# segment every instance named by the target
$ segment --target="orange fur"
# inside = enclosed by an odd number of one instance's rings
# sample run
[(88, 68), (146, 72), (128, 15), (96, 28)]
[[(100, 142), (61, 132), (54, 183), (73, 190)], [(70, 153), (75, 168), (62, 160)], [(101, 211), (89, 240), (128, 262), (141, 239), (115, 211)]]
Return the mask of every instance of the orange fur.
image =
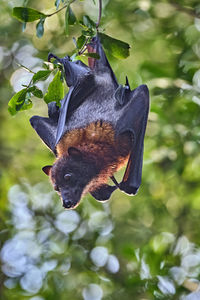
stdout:
[(89, 124), (87, 127), (73, 130), (65, 134), (57, 146), (58, 159), (63, 156), (68, 154), (68, 147), (75, 147), (82, 151), (91, 155), (95, 158), (97, 164), (99, 164), (102, 166), (102, 170), (86, 187), (83, 192), (83, 194), (93, 191), (101, 185), (106, 183), (109, 177), (113, 176), (114, 173), (126, 164), (129, 156), (130, 148), (130, 137), (127, 135), (120, 136), (118, 140), (115, 139), (114, 131), (112, 125), (105, 122), (100, 121), (93, 123)]
[(113, 129), (111, 125), (105, 122), (101, 123), (101, 121), (97, 121), (99, 122), (89, 124), (87, 127), (78, 129), (71, 130), (71, 131), (66, 133), (62, 138), (60, 142), (58, 143), (57, 148), (58, 157), (65, 155), (66, 155), (67, 151), (69, 147), (76, 147), (80, 148), (79, 146), (82, 144), (86, 143), (87, 144), (99, 142), (105, 143), (114, 144), (114, 133)]

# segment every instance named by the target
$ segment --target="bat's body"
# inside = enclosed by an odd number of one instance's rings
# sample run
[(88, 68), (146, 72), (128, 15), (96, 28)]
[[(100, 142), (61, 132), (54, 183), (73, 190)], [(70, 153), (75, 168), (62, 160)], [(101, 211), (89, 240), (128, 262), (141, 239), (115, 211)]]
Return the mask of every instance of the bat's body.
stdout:
[[(94, 122), (96, 123), (91, 123), (87, 126), (83, 128), (79, 129), (75, 129), (65, 134), (57, 146), (57, 154), (58, 156), (57, 161), (62, 160), (69, 148), (73, 148), (78, 149), (80, 153), (84, 153), (88, 158), (88, 163), (91, 159), (91, 163), (96, 166), (97, 172), (84, 188), (82, 194), (83, 194), (97, 190), (100, 186), (104, 185), (104, 189), (109, 178), (127, 162), (131, 147), (131, 141), (128, 135), (116, 140), (114, 133), (113, 127), (108, 123), (100, 121)], [(107, 194), (104, 196), (103, 194), (96, 197), (100, 198), (97, 200), (105, 200), (105, 196), (107, 199)]]
[[(129, 194), (135, 194), (137, 191), (141, 182), (142, 163), (143, 153), (143, 143), (149, 107), (149, 100), (147, 87), (143, 85), (132, 91), (131, 91), (127, 81), (125, 87), (118, 85), (114, 74), (109, 64), (97, 37), (94, 42), (94, 47), (96, 47), (96, 52), (100, 55), (100, 59), (95, 62), (93, 69), (80, 62), (72, 63), (68, 58), (60, 59), (51, 55), (64, 65), (67, 83), (70, 88), (68, 93), (62, 101), (60, 110), (55, 103), (49, 103), (49, 118), (35, 117), (31, 118), (31, 124), (48, 147), (54, 152), (57, 157), (55, 164), (51, 167), (44, 167), (44, 171), (50, 176), (55, 189), (59, 191), (63, 200), (64, 207), (69, 208), (74, 208), (79, 202), (81, 198), (85, 193), (89, 192), (98, 200), (107, 200), (113, 191), (118, 187)], [(115, 172), (127, 163), (128, 162), (124, 177), (121, 183), (116, 186), (110, 186), (106, 183), (109, 177), (112, 177)]]

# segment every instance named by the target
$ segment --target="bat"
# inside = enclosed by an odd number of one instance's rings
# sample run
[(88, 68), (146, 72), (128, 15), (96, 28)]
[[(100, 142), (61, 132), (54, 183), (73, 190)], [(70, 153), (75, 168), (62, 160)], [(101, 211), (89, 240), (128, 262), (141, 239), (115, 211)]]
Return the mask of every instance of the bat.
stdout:
[[(113, 192), (118, 188), (129, 195), (135, 195), (141, 183), (144, 139), (149, 109), (149, 93), (146, 85), (142, 85), (131, 91), (127, 77), (124, 86), (119, 84), (104, 52), (98, 36), (96, 36), (88, 46), (88, 52), (94, 52), (99, 55), (99, 59), (89, 58), (89, 66), (86, 65), (79, 60), (72, 62), (69, 57), (59, 58), (53, 54), (49, 54), (49, 59), (53, 58), (63, 65), (66, 80), (69, 90), (58, 108), (55, 101), (48, 104), (48, 117), (33, 116), (30, 120), (32, 126), (45, 144), (56, 156), (55, 164), (43, 167), (43, 171), (49, 176), (54, 188), (60, 196), (65, 209), (73, 209), (78, 205), (83, 195), (89, 192), (98, 201), (108, 200)], [(114, 176), (115, 172), (127, 164), (121, 184), (117, 182)], [(106, 184), (110, 177), (115, 185)]]

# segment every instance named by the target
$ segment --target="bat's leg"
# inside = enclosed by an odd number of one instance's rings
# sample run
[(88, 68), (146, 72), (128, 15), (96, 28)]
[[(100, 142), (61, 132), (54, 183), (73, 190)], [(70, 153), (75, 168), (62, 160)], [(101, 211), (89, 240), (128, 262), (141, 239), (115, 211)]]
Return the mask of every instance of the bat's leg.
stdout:
[(119, 188), (119, 184), (113, 175), (112, 177), (110, 177), (113, 182), (117, 188)]
[(141, 183), (142, 170), (143, 158), (143, 150), (144, 138), (146, 127), (149, 109), (149, 95), (148, 88), (144, 85), (142, 85), (130, 93), (129, 97), (129, 101), (124, 108), (123, 114), (119, 120), (116, 127), (116, 131), (118, 135), (128, 132), (132, 135), (133, 139), (130, 155), (126, 170), (122, 181), (120, 184), (119, 188), (129, 194), (136, 194), (138, 190)]
[(110, 186), (106, 184), (102, 185), (97, 189), (95, 191), (91, 192), (91, 194), (96, 200), (100, 201), (104, 201), (109, 199), (113, 191), (117, 189), (117, 187), (115, 186)]

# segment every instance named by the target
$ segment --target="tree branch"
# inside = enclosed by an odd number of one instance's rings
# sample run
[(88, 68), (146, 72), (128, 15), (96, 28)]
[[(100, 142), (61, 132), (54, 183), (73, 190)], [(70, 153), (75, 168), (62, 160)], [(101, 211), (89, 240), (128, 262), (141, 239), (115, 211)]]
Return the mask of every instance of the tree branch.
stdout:
[(76, 0), (72, 0), (70, 1), (61, 8), (52, 13), (47, 15), (47, 17), (50, 17), (56, 14), (61, 11), (67, 7)]

